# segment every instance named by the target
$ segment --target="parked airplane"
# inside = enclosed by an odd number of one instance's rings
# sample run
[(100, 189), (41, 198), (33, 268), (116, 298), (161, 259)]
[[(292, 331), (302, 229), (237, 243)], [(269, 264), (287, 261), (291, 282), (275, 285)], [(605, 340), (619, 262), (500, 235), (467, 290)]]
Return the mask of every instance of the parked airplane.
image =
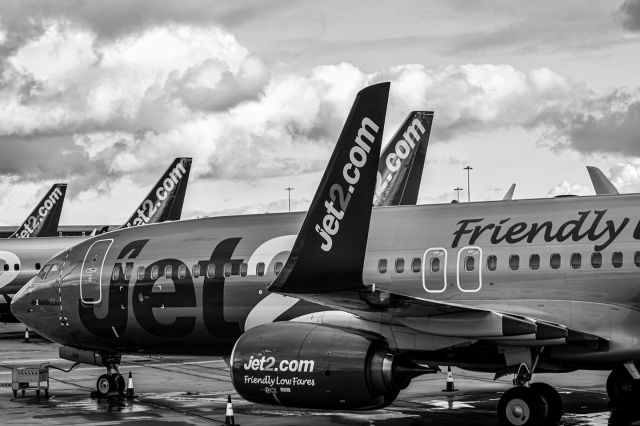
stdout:
[(599, 168), (592, 166), (586, 166), (588, 172), (592, 181), (596, 194), (601, 195), (615, 195), (619, 194), (617, 189), (613, 184), (603, 173)]
[(13, 314), (40, 333), (61, 344), (60, 357), (108, 367), (96, 384), (103, 394), (124, 385), (117, 371), (121, 354), (137, 352), (231, 354), (232, 380), (237, 391), (250, 401), (291, 406), (360, 409), (388, 406), (415, 376), (431, 370), (423, 364), (442, 363), (503, 375), (514, 374), (514, 387), (502, 396), (497, 411), (503, 425), (552, 424), (562, 417), (562, 399), (550, 385), (530, 382), (534, 373), (586, 369), (612, 370), (606, 386), (612, 401), (632, 404), (640, 386), (637, 368), (640, 355), (640, 306), (635, 277), (640, 267), (638, 195), (601, 196), (378, 208), (370, 210), (377, 176), (371, 158), (379, 153), (389, 84), (379, 84), (363, 90), (357, 98), (306, 218), (300, 213), (198, 219), (118, 231), (90, 239), (56, 256), (48, 264), (56, 273), (39, 276), (21, 290), (12, 303)]
[(516, 184), (514, 183), (512, 183), (508, 190), (503, 197), (502, 200), (512, 200), (516, 186)]
[[(9, 304), (13, 295), (26, 283), (38, 273), (45, 274), (49, 272), (48, 267), (41, 269), (48, 259), (60, 252), (86, 239), (88, 237), (49, 237), (42, 238), (2, 239), (0, 245), (0, 322), (16, 322), (16, 318), (11, 315)], [(188, 158), (176, 158), (142, 202), (122, 227), (129, 227), (149, 223), (156, 223), (171, 220), (180, 220), (192, 159)]]
[(57, 230), (64, 200), (66, 194), (67, 184), (59, 183), (55, 183), (49, 190), (22, 224), (8, 238), (50, 237), (57, 235)]

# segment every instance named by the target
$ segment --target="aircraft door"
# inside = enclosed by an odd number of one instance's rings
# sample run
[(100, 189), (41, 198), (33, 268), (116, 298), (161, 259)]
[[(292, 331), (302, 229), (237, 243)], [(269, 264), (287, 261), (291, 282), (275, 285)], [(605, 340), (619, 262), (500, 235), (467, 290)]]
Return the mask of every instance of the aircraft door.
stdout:
[(480, 290), (482, 286), (482, 248), (475, 246), (468, 246), (459, 250), (457, 258), (457, 268), (456, 273), (457, 281), (457, 285), (460, 291), (465, 292), (476, 292)]
[(436, 248), (430, 248), (426, 250), (423, 256), (423, 288), (429, 293), (441, 293), (445, 291), (447, 286), (446, 274), (447, 258), (447, 250), (441, 247)]
[(107, 253), (113, 243), (113, 239), (105, 239), (94, 242), (88, 249), (83, 262), (80, 275), (80, 295), (82, 303), (87, 304), (97, 304), (101, 302), (102, 294), (102, 272)]

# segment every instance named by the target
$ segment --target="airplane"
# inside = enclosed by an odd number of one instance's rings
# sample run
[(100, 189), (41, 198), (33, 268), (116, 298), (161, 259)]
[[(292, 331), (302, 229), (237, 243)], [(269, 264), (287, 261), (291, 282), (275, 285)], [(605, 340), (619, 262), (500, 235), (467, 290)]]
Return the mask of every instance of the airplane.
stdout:
[(586, 166), (588, 172), (592, 181), (593, 186), (595, 191), (597, 195), (615, 195), (619, 194), (618, 190), (608, 178), (604, 174), (599, 168), (592, 166)]
[[(47, 236), (49, 237), (0, 239), (0, 306), (0, 322), (17, 322), (10, 311), (9, 304), (14, 294), (26, 283), (39, 273), (48, 273), (48, 268), (41, 268), (49, 258), (66, 249), (86, 239), (88, 237), (73, 237)], [(121, 228), (125, 228), (150, 223), (180, 220), (192, 159), (184, 157), (174, 159), (169, 167)]]
[(102, 394), (121, 390), (124, 381), (117, 371), (122, 354), (142, 352), (155, 353), (230, 355), (231, 378), (237, 392), (248, 401), (309, 408), (368, 409), (390, 405), (415, 376), (433, 371), (440, 364), (494, 373), (496, 377), (513, 374), (515, 386), (503, 394), (497, 408), (502, 425), (555, 424), (562, 416), (562, 399), (551, 385), (532, 382), (533, 374), (588, 369), (611, 370), (606, 389), (613, 403), (632, 405), (640, 389), (640, 306), (635, 277), (640, 266), (638, 194), (372, 208), (377, 172), (370, 158), (379, 153), (389, 87), (385, 82), (359, 92), (307, 215), (302, 212), (198, 219), (115, 231), (85, 241), (49, 260), (57, 272), (35, 278), (14, 297), (11, 308), (16, 318), (60, 345), (60, 357), (108, 368), (95, 384)]
[(61, 183), (55, 183), (49, 190), (36, 206), (31, 213), (19, 227), (10, 235), (6, 238), (52, 237), (57, 235), (57, 230), (64, 200), (66, 194), (67, 184)]
[[(416, 203), (433, 119), (433, 111), (411, 111), (386, 147), (380, 160), (377, 174), (378, 178), (375, 205), (379, 206), (395, 204), (399, 205)], [(45, 261), (61, 251), (83, 241), (85, 237), (73, 239), (66, 236), (64, 239), (39, 240), (39, 244), (28, 243), (23, 247), (4, 247), (0, 242), (0, 264), (4, 260), (5, 265), (13, 264), (16, 271), (20, 269), (20, 263), (35, 266), (30, 270), (26, 270), (21, 274), (15, 272), (0, 274), (0, 321), (5, 322), (15, 321), (8, 308), (13, 294), (38, 272)], [(154, 188), (123, 227), (139, 224), (144, 217), (144, 211), (152, 212)], [(179, 220), (184, 196), (184, 191), (180, 197), (176, 198), (175, 203), (167, 220)], [(159, 192), (166, 179), (176, 173), (173, 163), (157, 184)], [(164, 218), (155, 213), (154, 222), (162, 222)], [(42, 270), (41, 275), (46, 276), (47, 271)], [(186, 191), (186, 183), (182, 190)], [(103, 233), (110, 229), (103, 229)], [(188, 178), (188, 172), (184, 177)]]
[(516, 185), (517, 184), (513, 183), (511, 185), (503, 197), (502, 200), (512, 200), (513, 198), (514, 193)]

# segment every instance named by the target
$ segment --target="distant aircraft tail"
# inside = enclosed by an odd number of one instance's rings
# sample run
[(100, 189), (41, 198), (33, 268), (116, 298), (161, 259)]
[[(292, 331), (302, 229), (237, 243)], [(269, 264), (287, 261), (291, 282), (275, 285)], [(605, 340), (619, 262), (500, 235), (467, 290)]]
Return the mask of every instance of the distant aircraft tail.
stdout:
[(512, 200), (513, 198), (514, 193), (516, 185), (517, 184), (513, 183), (503, 197), (503, 200)]
[(49, 237), (59, 235), (57, 230), (66, 193), (67, 184), (58, 183), (53, 185), (27, 218), (22, 224), (9, 238)]
[(598, 195), (614, 195), (619, 194), (618, 190), (612, 183), (603, 173), (599, 168), (591, 166), (586, 166), (596, 193)]
[(180, 219), (189, 176), (192, 158), (176, 158), (125, 224), (121, 228)]
[(413, 111), (408, 116), (386, 147), (379, 160), (376, 188), (373, 206), (410, 205), (416, 205), (418, 195), (434, 113), (430, 111)]
[(366, 88), (358, 93), (329, 162), (283, 270), (271, 283), (267, 290), (282, 293), (323, 293), (363, 287), (362, 272), (368, 236), (376, 178), (377, 164), (381, 147), (390, 83), (380, 83)]

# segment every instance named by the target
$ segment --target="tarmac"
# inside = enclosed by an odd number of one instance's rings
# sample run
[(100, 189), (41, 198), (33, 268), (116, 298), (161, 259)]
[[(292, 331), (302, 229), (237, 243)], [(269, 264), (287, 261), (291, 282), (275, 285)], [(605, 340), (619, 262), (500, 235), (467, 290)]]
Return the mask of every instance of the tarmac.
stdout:
[[(29, 389), (23, 398), (20, 392), (14, 397), (11, 388), (11, 370), (17, 367), (34, 367), (47, 364), (67, 370), (73, 363), (58, 359), (58, 346), (32, 334), (29, 344), (23, 341), (24, 328), (0, 326), (0, 423), (17, 425), (28, 424), (66, 425), (81, 424), (124, 424), (145, 425), (156, 424), (185, 425), (224, 424), (227, 396), (231, 395), (236, 424), (247, 425), (469, 425), (498, 426), (495, 411), (501, 393), (511, 387), (509, 378), (493, 381), (492, 375), (465, 371), (453, 368), (454, 383), (458, 391), (450, 393), (442, 392), (446, 384), (446, 367), (443, 372), (419, 377), (387, 408), (371, 411), (330, 411), (289, 409), (246, 402), (235, 392), (229, 378), (229, 370), (223, 359), (206, 357), (129, 355), (123, 356), (120, 372), (126, 375), (131, 371), (134, 382), (135, 398), (131, 400), (118, 398), (100, 399), (91, 397), (97, 377), (105, 372), (105, 368), (81, 365), (67, 373), (51, 368), (49, 398), (38, 397)], [(563, 398), (565, 410), (562, 425), (640, 425), (640, 411), (621, 410), (610, 407), (604, 386), (609, 372), (583, 371), (569, 374), (537, 374), (533, 380), (548, 383), (556, 387)]]

